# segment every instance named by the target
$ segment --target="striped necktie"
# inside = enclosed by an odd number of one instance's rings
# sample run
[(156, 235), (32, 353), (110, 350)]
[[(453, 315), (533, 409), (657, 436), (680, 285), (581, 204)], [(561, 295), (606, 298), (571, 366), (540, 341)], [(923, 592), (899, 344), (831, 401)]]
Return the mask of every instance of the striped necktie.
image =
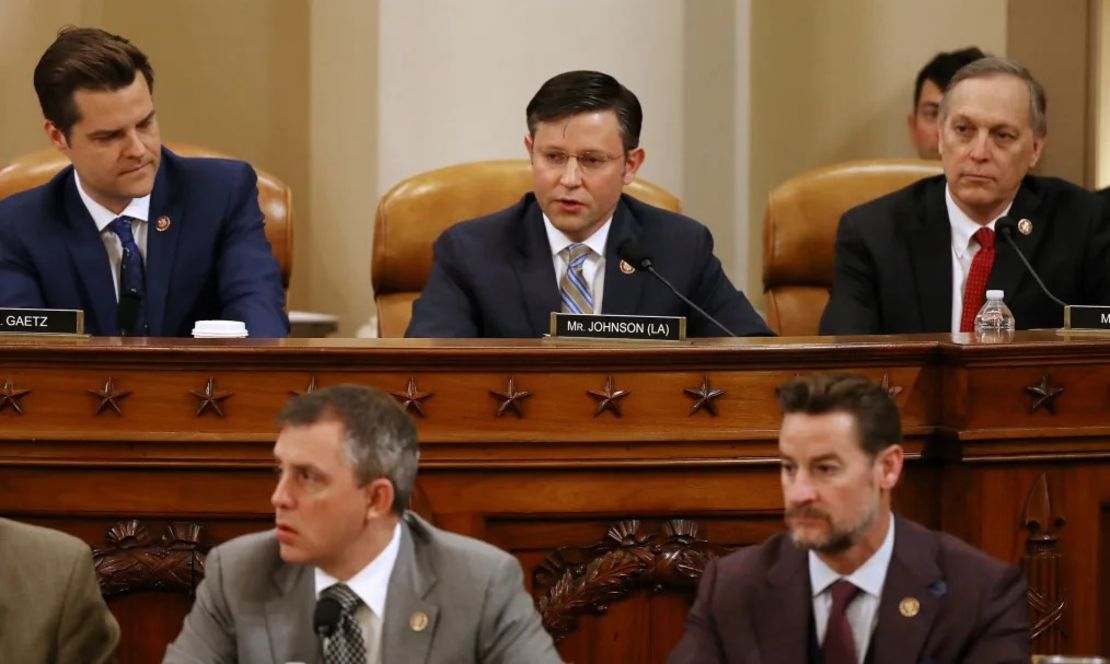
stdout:
[(567, 262), (567, 267), (560, 281), (560, 294), (562, 305), (562, 313), (594, 313), (593, 298), (590, 289), (583, 275), (583, 267), (591, 251), (589, 246), (579, 243), (572, 243), (562, 250)]

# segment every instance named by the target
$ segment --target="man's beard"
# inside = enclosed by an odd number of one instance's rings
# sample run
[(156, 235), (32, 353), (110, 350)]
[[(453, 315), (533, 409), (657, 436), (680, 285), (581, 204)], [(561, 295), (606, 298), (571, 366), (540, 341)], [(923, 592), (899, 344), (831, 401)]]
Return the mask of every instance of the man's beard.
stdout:
[(841, 553), (849, 549), (859, 541), (874, 522), (878, 508), (878, 504), (871, 504), (855, 523), (846, 528), (837, 528), (830, 515), (819, 509), (807, 506), (791, 508), (786, 511), (785, 516), (788, 526), (791, 517), (802, 516), (821, 519), (829, 525), (829, 532), (826, 536), (800, 540), (795, 531), (791, 528), (791, 536), (796, 545), (800, 548), (820, 553), (833, 555)]

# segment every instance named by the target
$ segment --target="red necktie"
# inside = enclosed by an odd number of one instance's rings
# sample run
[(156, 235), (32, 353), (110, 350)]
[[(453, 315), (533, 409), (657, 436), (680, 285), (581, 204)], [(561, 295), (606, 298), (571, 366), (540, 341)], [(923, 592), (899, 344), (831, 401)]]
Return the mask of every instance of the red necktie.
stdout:
[(858, 664), (856, 649), (852, 629), (846, 614), (846, 608), (861, 590), (846, 579), (840, 579), (832, 584), (829, 589), (832, 596), (832, 604), (829, 615), (822, 648), (823, 660), (825, 664)]
[(982, 227), (972, 236), (981, 246), (974, 258), (965, 283), (960, 331), (969, 332), (973, 331), (975, 317), (985, 301), (985, 295), (987, 284), (995, 259), (994, 231), (986, 227)]

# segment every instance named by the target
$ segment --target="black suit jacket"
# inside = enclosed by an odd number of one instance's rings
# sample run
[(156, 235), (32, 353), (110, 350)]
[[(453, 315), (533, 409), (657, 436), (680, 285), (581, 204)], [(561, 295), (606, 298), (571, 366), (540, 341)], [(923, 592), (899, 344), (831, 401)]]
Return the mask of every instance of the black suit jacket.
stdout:
[[(434, 267), (420, 298), (415, 301), (407, 337), (516, 338), (538, 337), (549, 331), (550, 312), (560, 310), (558, 284), (540, 207), (530, 192), (513, 206), (489, 216), (455, 225), (444, 232), (434, 244)], [(684, 294), (738, 335), (772, 335), (743, 294), (733, 287), (714, 254), (711, 232), (698, 222), (621, 195), (607, 238), (602, 313), (686, 316), (688, 336), (723, 336), (719, 329), (684, 303), (647, 273), (623, 274), (616, 250), (626, 239), (635, 238), (653, 260), (657, 270)]]
[[(881, 595), (877, 621), (867, 659), (884, 664), (923, 662), (954, 662), (1029, 663), (1031, 653), (1026, 583), (1018, 570), (989, 557), (952, 536), (928, 529), (896, 516), (894, 548)], [(812, 599), (807, 556), (785, 533), (710, 562), (699, 584), (697, 598), (688, 616), (685, 634), (667, 661), (671, 664), (798, 664), (820, 660), (812, 635)], [(905, 598), (916, 598), (920, 607), (915, 616), (903, 616), (899, 606)]]
[[(856, 334), (946, 332), (951, 330), (952, 284), (951, 230), (945, 203), (945, 176), (931, 177), (849, 211), (841, 218), (836, 241), (835, 273), (829, 301), (820, 323), (821, 334)], [(1016, 195), (1009, 214), (1013, 219), (1029, 219), (1034, 224), (1031, 235), (1014, 234), (1014, 240), (1054, 294), (1068, 304), (1110, 304), (1110, 220), (1100, 198), (1061, 179), (1026, 176)], [(1064, 310), (1042, 292), (1003, 237), (996, 238), (996, 257), (987, 288), (1005, 290), (1005, 301), (1014, 314), (1018, 329), (1061, 327)]]

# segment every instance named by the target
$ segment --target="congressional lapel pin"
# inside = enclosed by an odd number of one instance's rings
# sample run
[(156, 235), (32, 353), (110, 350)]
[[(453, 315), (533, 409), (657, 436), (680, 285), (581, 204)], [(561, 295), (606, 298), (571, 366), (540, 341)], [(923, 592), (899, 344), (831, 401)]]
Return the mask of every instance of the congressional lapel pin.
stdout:
[(899, 604), (899, 610), (902, 616), (909, 618), (917, 616), (920, 610), (920, 603), (915, 597), (904, 597)]
[(625, 260), (620, 260), (619, 267), (622, 273), (626, 275), (630, 275), (635, 272), (635, 268)]
[(421, 611), (416, 611), (409, 617), (409, 624), (411, 629), (416, 632), (422, 632), (427, 628), (429, 620), (427, 614)]
[(1017, 226), (1018, 230), (1022, 235), (1029, 236), (1033, 231), (1033, 224), (1028, 218), (1024, 218), (1019, 221)]
[(155, 227), (158, 232), (163, 232), (169, 229), (172, 223), (171, 219), (167, 216), (163, 215), (157, 219), (155, 223)]

